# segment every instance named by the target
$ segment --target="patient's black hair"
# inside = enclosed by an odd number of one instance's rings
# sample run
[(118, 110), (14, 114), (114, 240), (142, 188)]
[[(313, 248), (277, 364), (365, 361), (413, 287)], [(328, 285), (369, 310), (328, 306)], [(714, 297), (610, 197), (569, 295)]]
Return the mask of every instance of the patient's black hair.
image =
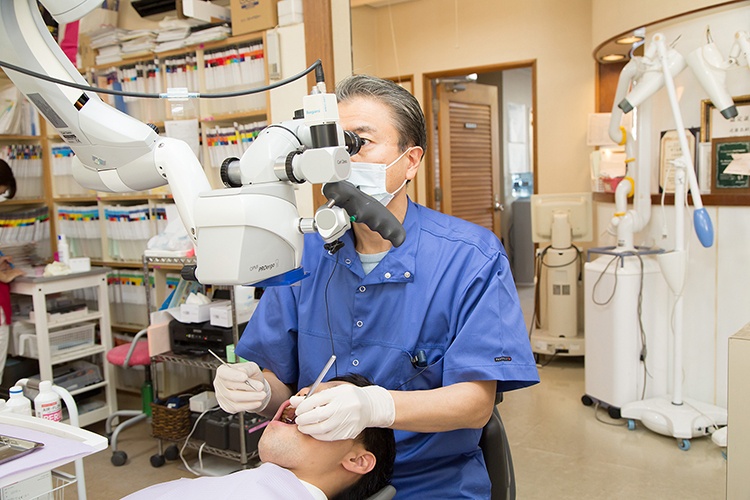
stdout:
[(6, 187), (8, 193), (7, 198), (11, 199), (15, 196), (16, 192), (16, 180), (10, 167), (6, 161), (0, 159), (0, 186)]
[[(386, 428), (377, 428), (373, 427), (364, 429), (356, 439), (364, 445), (365, 449), (373, 453), (376, 459), (375, 467), (368, 473), (364, 475), (353, 485), (331, 498), (331, 500), (358, 500), (365, 499), (373, 495), (389, 484), (391, 480), (396, 453), (396, 445), (393, 430)], [(373, 383), (364, 376), (356, 374), (349, 374), (333, 378), (329, 381), (344, 381), (360, 387), (373, 385)]]

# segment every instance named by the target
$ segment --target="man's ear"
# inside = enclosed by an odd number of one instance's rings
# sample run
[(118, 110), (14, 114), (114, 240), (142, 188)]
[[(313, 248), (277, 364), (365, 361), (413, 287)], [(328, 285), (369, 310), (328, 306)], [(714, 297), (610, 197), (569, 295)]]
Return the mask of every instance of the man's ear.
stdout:
[(342, 461), (342, 466), (347, 470), (355, 474), (364, 475), (370, 472), (374, 467), (376, 463), (376, 458), (373, 453), (363, 449), (356, 450), (356, 448), (346, 455)]
[(417, 174), (418, 169), (421, 163), (424, 152), (420, 146), (414, 146), (407, 152), (406, 156), (409, 162), (407, 167), (406, 178), (411, 181)]

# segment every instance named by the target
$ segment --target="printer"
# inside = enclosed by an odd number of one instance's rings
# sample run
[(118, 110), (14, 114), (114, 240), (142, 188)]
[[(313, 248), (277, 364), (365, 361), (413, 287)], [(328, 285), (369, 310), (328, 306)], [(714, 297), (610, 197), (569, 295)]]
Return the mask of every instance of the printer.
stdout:
[[(170, 344), (172, 352), (176, 354), (187, 354), (197, 356), (207, 355), (209, 349), (218, 355), (225, 357), (226, 346), (234, 344), (232, 328), (214, 326), (208, 321), (201, 323), (182, 323), (176, 320), (172, 320), (169, 325)], [(239, 336), (243, 335), (247, 322), (238, 325)]]

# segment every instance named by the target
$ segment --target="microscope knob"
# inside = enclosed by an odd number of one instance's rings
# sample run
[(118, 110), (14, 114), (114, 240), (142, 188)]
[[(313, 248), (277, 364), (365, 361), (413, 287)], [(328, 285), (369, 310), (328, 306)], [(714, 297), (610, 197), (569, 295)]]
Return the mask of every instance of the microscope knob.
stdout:
[(239, 177), (239, 159), (235, 157), (228, 157), (222, 163), (220, 169), (220, 177), (225, 186), (230, 187), (241, 187), (241, 181)]
[(158, 134), (160, 134), (160, 131), (158, 126), (152, 123), (148, 123), (147, 125)]

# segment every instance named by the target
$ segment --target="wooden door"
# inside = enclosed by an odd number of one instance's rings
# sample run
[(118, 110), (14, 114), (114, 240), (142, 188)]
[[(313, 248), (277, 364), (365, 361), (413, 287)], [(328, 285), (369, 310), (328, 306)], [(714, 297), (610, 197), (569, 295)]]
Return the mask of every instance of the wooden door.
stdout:
[(441, 205), (442, 212), (473, 222), (492, 231), (501, 239), (501, 187), (499, 138), (498, 89), (494, 86), (471, 83), (452, 84), (442, 83), (437, 86), (438, 105), (439, 175), (442, 196)]

